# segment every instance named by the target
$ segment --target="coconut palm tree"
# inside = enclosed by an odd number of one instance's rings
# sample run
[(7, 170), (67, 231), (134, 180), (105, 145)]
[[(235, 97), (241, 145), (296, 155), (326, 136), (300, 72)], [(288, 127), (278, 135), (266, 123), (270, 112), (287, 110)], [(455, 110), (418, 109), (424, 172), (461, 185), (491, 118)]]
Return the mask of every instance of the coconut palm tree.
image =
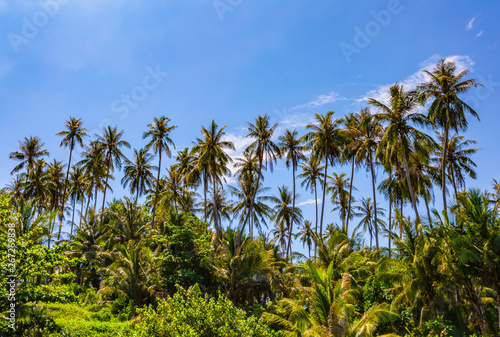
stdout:
[(300, 241), (304, 244), (303, 245), (304, 248), (307, 243), (308, 249), (308, 253), (309, 259), (311, 256), (311, 247), (313, 242), (314, 232), (312, 228), (312, 224), (310, 221), (306, 220), (303, 224), (300, 231), (296, 235), (300, 237)]
[(318, 236), (318, 199), (317, 195), (318, 183), (319, 181), (320, 185), (323, 180), (323, 175), (322, 171), (325, 166), (321, 166), (320, 160), (316, 157), (311, 155), (308, 159), (307, 162), (300, 165), (302, 169), (303, 173), (298, 176), (299, 178), (303, 179), (301, 186), (307, 190), (311, 186), (311, 192), (314, 193), (315, 203), (315, 232)]
[[(271, 197), (265, 195), (271, 188), (267, 187), (263, 187), (261, 181), (260, 186), (256, 187), (256, 182), (257, 178), (255, 173), (251, 173), (247, 171), (243, 171), (238, 176), (238, 182), (236, 187), (232, 186), (228, 186), (232, 196), (236, 197), (237, 201), (233, 205), (232, 211), (234, 215), (234, 217), (238, 219), (239, 226), (241, 231), (250, 210), (250, 204), (255, 188), (255, 201), (252, 210), (253, 213), (250, 217), (249, 228), (252, 229), (255, 227), (262, 233), (262, 225), (266, 225), (266, 220), (270, 218), (272, 214), (272, 209), (268, 206), (266, 202)], [(254, 234), (250, 230), (251, 236)]]
[[(262, 171), (265, 164), (266, 171), (268, 166), (271, 171), (273, 171), (273, 164), (280, 155), (280, 149), (278, 145), (273, 142), (273, 136), (278, 124), (270, 125), (270, 116), (266, 114), (265, 116), (257, 116), (255, 123), (256, 124), (248, 123), (248, 133), (245, 137), (256, 139), (244, 150), (247, 154), (254, 152), (258, 162), (257, 181), (255, 186), (260, 186), (260, 182), (263, 177)], [(242, 235), (253, 211), (257, 189), (254, 189), (250, 203), (250, 210), (247, 214), (247, 217), (240, 232), (240, 236)]]
[(376, 248), (378, 251), (379, 247), (378, 237), (375, 235), (379, 231), (375, 229), (379, 227), (383, 228), (385, 226), (385, 222), (380, 218), (375, 218), (375, 210), (380, 216), (384, 216), (384, 209), (380, 208), (375, 209), (370, 197), (369, 199), (362, 198), (360, 205), (356, 206), (357, 211), (356, 216), (362, 217), (356, 229), (357, 232), (361, 228), (369, 233), (370, 237), (370, 247), (373, 247), (372, 242), (374, 235), (376, 239)]
[(118, 131), (117, 126), (113, 127), (109, 126), (103, 128), (103, 135), (98, 137), (98, 142), (104, 150), (105, 154), (105, 163), (106, 169), (105, 182), (103, 190), (103, 201), (101, 215), (101, 221), (103, 212), (104, 213), (106, 194), (108, 187), (108, 180), (111, 176), (110, 174), (110, 170), (114, 169), (115, 164), (120, 170), (121, 166), (122, 160), (126, 159), (122, 152), (121, 152), (120, 148), (124, 146), (130, 149), (130, 144), (126, 141), (122, 139), (124, 131)]
[(11, 171), (11, 174), (21, 171), (25, 167), (26, 167), (28, 175), (34, 167), (37, 160), (42, 158), (45, 156), (49, 156), (49, 152), (43, 148), (45, 144), (41, 140), (39, 137), (30, 136), (29, 138), (24, 137), (24, 141), (19, 141), (20, 149), (19, 151), (14, 151), (10, 153), (9, 158), (14, 159), (21, 162)]
[[(458, 194), (458, 188), (465, 188), (465, 176), (468, 176), (472, 179), (476, 179), (476, 173), (474, 169), (477, 165), (469, 158), (480, 149), (469, 147), (477, 141), (469, 140), (464, 140), (464, 136), (459, 136), (457, 133), (451, 136), (448, 142), (446, 155), (448, 156), (445, 161), (447, 164), (446, 172), (448, 177), (451, 181), (455, 192), (455, 198)], [(436, 149), (435, 156), (432, 160), (434, 162), (443, 162), (442, 157), (444, 153), (444, 147), (445, 137), (442, 133), (437, 133), (437, 136), (440, 146)]]
[(74, 219), (76, 207), (76, 202), (81, 202), (80, 219), (80, 224), (83, 214), (83, 208), (85, 196), (86, 185), (85, 176), (85, 172), (83, 167), (78, 167), (74, 165), (69, 178), (70, 184), (69, 193), (69, 197), (72, 201), (73, 206), (72, 209), (72, 219), (71, 223), (70, 238), (73, 235)]
[(158, 170), (158, 168), (152, 165), (151, 162), (154, 156), (147, 152), (145, 148), (140, 150), (134, 149), (134, 157), (133, 162), (125, 158), (124, 165), (125, 163), (124, 170), (125, 173), (120, 183), (125, 187), (130, 186), (130, 192), (136, 194), (135, 199), (137, 203), (138, 196), (141, 196), (153, 185), (154, 178), (152, 171)]
[(311, 156), (316, 157), (319, 161), (324, 160), (323, 190), (322, 205), (320, 221), (320, 233), (323, 233), (323, 220), (326, 195), (326, 190), (329, 164), (334, 165), (336, 159), (339, 159), (341, 155), (341, 147), (345, 144), (346, 138), (345, 132), (339, 128), (342, 120), (338, 119), (334, 120), (332, 119), (334, 112), (330, 111), (325, 115), (315, 114), (316, 124), (311, 123), (307, 124), (306, 128), (312, 130), (302, 137), (306, 143), (306, 147), (312, 150)]
[(148, 150), (152, 147), (153, 149), (153, 153), (159, 155), (158, 173), (157, 175), (155, 196), (153, 206), (151, 227), (154, 228), (155, 223), (156, 209), (159, 190), (159, 184), (161, 169), (162, 154), (165, 153), (170, 159), (171, 153), (169, 145), (173, 146), (175, 150), (175, 145), (170, 137), (170, 133), (178, 126), (169, 126), (168, 123), (172, 120), (164, 116), (158, 118), (154, 117), (153, 122), (154, 123), (148, 124), (148, 131), (144, 132), (142, 136), (144, 138), (151, 138), (145, 148)]
[[(342, 224), (342, 230), (347, 233), (346, 220), (348, 218), (352, 218), (352, 213), (350, 214), (348, 213), (349, 191), (347, 190), (348, 186), (350, 190), (349, 180), (344, 173), (341, 174), (333, 173), (333, 177), (328, 177), (332, 181), (327, 188), (331, 195), (333, 205), (335, 206), (332, 211), (339, 210), (339, 213)], [(352, 188), (356, 189), (355, 187)]]
[[(63, 179), (64, 175), (64, 166), (61, 161), (58, 161), (54, 159), (53, 162), (47, 165), (47, 173), (46, 171), (47, 179), (47, 183), (50, 195), (50, 210), (53, 212), (57, 210), (59, 205), (60, 191), (64, 189), (64, 183)], [(63, 215), (60, 215), (59, 228), (57, 238), (57, 242), (59, 242), (61, 234), (62, 228), (63, 219)]]
[(87, 136), (87, 129), (82, 127), (83, 123), (82, 118), (78, 119), (74, 117), (70, 117), (65, 123), (66, 130), (60, 131), (56, 135), (64, 137), (59, 145), (62, 147), (69, 147), (70, 151), (67, 171), (66, 173), (66, 177), (64, 182), (63, 195), (61, 202), (61, 219), (65, 218), (64, 217), (64, 206), (66, 199), (66, 193), (68, 186), (68, 182), (71, 165), (73, 151), (76, 145), (83, 147), (83, 137)]
[(235, 150), (233, 142), (223, 140), (225, 134), (224, 130), (226, 125), (219, 129), (215, 121), (213, 121), (208, 129), (202, 126), (201, 132), (203, 138), (198, 137), (191, 151), (197, 156), (197, 161), (196, 166), (199, 171), (203, 172), (204, 188), (204, 192), (205, 198), (204, 203), (205, 221), (207, 218), (207, 201), (206, 197), (208, 189), (208, 182), (211, 181), (214, 194), (213, 201), (214, 213), (214, 224), (217, 234), (220, 234), (220, 228), (221, 224), (219, 220), (218, 207), (217, 202), (218, 198), (217, 194), (218, 188), (222, 181), (225, 181), (225, 176), (232, 175), (227, 165), (233, 160), (224, 150)]
[(305, 159), (304, 152), (304, 147), (300, 144), (302, 143), (301, 139), (297, 138), (297, 132), (295, 129), (294, 131), (286, 130), (283, 136), (279, 136), (279, 143), (281, 155), (286, 157), (286, 167), (288, 168), (292, 167), (293, 181), (293, 189), (292, 193), (293, 197), (292, 204), (291, 218), (290, 222), (291, 226), (289, 229), (288, 242), (288, 246), (287, 250), (290, 251), (291, 240), (293, 231), (295, 203), (296, 199), (296, 180), (295, 176), (298, 162)]
[(448, 62), (442, 58), (431, 71), (422, 70), (428, 77), (428, 82), (422, 84), (419, 88), (423, 93), (427, 99), (434, 99), (429, 108), (428, 117), (431, 122), (444, 130), (444, 143), (441, 167), (442, 181), (443, 205), (445, 212), (447, 208), (446, 197), (446, 170), (450, 128), (456, 131), (467, 129), (468, 123), (464, 113), (468, 112), (479, 120), (479, 117), (475, 110), (462, 100), (458, 96), (467, 92), (470, 88), (483, 85), (472, 79), (464, 79), (470, 69), (466, 69), (457, 74), (456, 65), (452, 62)]
[[(285, 225), (285, 227), (289, 232), (293, 225), (291, 224), (292, 218), (296, 225), (300, 224), (303, 218), (301, 209), (297, 208), (293, 209), (294, 213), (292, 217), (292, 209), (291, 205), (293, 201), (293, 197), (287, 186), (282, 186), (278, 188), (278, 196), (274, 196), (270, 197), (271, 202), (275, 204), (274, 210), (274, 214), (272, 216), (272, 220), (276, 223), (280, 223)], [(288, 261), (291, 256), (291, 246), (289, 243), (286, 248), (286, 260)]]
[(415, 213), (417, 223), (420, 222), (416, 201), (416, 196), (411, 182), (408, 161), (409, 152), (422, 153), (424, 149), (435, 143), (429, 136), (412, 125), (424, 126), (428, 125), (428, 121), (425, 116), (417, 112), (418, 107), (421, 107), (423, 103), (422, 96), (415, 91), (405, 91), (402, 85), (397, 83), (390, 88), (390, 95), (389, 104), (386, 104), (372, 98), (369, 99), (369, 104), (380, 111), (375, 117), (377, 120), (388, 123), (385, 129), (376, 152), (376, 156), (383, 154), (391, 159), (395, 154), (401, 158), (406, 172), (407, 183), (412, 203)]

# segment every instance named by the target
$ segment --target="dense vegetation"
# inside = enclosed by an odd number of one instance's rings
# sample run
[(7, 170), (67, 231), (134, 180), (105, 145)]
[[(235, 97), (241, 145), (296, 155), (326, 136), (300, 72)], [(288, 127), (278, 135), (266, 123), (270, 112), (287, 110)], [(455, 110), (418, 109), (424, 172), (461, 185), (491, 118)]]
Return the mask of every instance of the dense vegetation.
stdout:
[[(173, 165), (164, 169), (165, 157), (172, 157), (175, 127), (167, 117), (155, 118), (144, 133), (145, 148), (133, 150), (133, 158), (125, 158), (121, 149), (131, 146), (116, 127), (105, 127), (100, 135), (89, 137), (81, 119), (70, 117), (61, 133), (61, 146), (70, 148), (67, 165), (57, 159), (47, 163), (49, 154), (40, 137), (25, 138), (10, 157), (16, 161), (12, 182), (0, 193), (1, 309), (5, 317), (1, 329), (3, 336), (439, 336), (499, 336), (500, 327), (500, 184), (495, 183), (491, 192), (465, 188), (466, 177), (475, 178), (475, 165), (470, 157), (477, 151), (460, 133), (467, 128), (467, 117), (479, 115), (459, 97), (470, 88), (479, 84), (442, 59), (428, 75), (428, 82), (411, 91), (397, 83), (389, 89), (387, 102), (369, 99), (369, 108), (336, 119), (333, 112), (318, 114), (302, 136), (290, 129), (280, 135), (267, 114), (248, 124), (247, 136), (253, 140), (240, 158), (231, 158), (227, 153), (235, 146), (225, 138), (224, 128), (212, 122), (191, 147), (178, 151)], [(279, 186), (277, 195), (270, 195), (264, 180), (281, 158), (292, 171), (290, 186)], [(306, 219), (296, 200), (298, 183), (314, 194), (316, 213), (314, 219)], [(355, 198), (355, 167), (365, 167), (372, 178), (372, 194)], [(122, 185), (131, 192), (129, 197), (110, 200), (110, 183), (123, 167)], [(429, 209), (435, 189), (442, 190), (443, 210)], [(300, 240), (305, 246), (304, 254), (293, 251), (293, 240)], [(333, 171), (340, 165), (349, 165), (350, 176)], [(331, 204), (341, 223), (330, 223)], [(387, 208), (382, 208), (377, 191), (386, 197)], [(235, 183), (229, 186), (224, 179), (234, 173)], [(385, 173), (377, 182), (375, 171)], [(15, 330), (11, 325), (10, 317), (15, 317)]]

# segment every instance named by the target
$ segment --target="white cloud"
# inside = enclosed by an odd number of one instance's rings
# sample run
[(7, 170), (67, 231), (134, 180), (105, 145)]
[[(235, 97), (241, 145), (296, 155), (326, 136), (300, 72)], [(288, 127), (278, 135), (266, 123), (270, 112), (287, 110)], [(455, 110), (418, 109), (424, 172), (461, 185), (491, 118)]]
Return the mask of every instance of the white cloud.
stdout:
[(477, 17), (473, 17), (468, 23), (466, 27), (466, 30), (471, 30), (473, 29), (473, 25), (476, 18)]
[(316, 200), (318, 203), (318, 205), (322, 203), (322, 199), (318, 198), (319, 199), (309, 199), (303, 202), (298, 203), (297, 206), (303, 206), (308, 205), (315, 204)]
[[(420, 69), (416, 72), (407, 77), (402, 81), (398, 82), (407, 90), (415, 89), (419, 85), (427, 80), (427, 75), (421, 70), (431, 70), (438, 61), (443, 57), (437, 54), (436, 54), (419, 64)], [(368, 98), (372, 98), (384, 103), (388, 103), (389, 99), (389, 88), (394, 84), (386, 84), (384, 85), (379, 85), (376, 89), (368, 91), (365, 95), (355, 100), (357, 103), (366, 104)], [(468, 55), (453, 55), (445, 57), (446, 61), (454, 62), (458, 72), (472, 67), (475, 63)]]
[(336, 92), (332, 91), (331, 92), (325, 95), (320, 95), (313, 100), (305, 104), (300, 105), (293, 107), (292, 106), (292, 110), (308, 108), (313, 108), (321, 106), (326, 104), (333, 103), (340, 100), (345, 100), (347, 99)]
[(308, 123), (310, 123), (314, 121), (314, 116), (310, 114), (295, 114), (291, 115), (288, 115), (283, 118), (283, 120), (279, 121), (278, 127), (282, 127), (288, 129), (292, 129), (301, 128), (305, 127)]
[(476, 33), (476, 37), (477, 37), (481, 36), (484, 32), (484, 30), (480, 30), (480, 31), (477, 35)]

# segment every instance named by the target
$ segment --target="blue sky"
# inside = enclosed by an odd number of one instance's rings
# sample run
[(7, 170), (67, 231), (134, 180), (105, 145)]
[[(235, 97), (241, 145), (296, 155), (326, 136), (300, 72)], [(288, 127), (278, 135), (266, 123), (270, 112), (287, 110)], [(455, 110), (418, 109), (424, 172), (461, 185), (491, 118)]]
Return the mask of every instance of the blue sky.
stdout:
[[(500, 81), (499, 53), (500, 29), (498, 1), (419, 1), (415, 0), (365, 1), (263, 1), (229, 0), (152, 1), (44, 0), (40, 1), (0, 0), (0, 159), (0, 183), (8, 183), (14, 162), (8, 159), (9, 153), (18, 149), (18, 141), (29, 135), (42, 137), (53, 158), (67, 160), (68, 151), (59, 148), (60, 137), (55, 136), (69, 116), (81, 117), (92, 135), (109, 123), (125, 130), (125, 137), (136, 149), (145, 145), (140, 136), (154, 116), (167, 115), (178, 128), (171, 134), (179, 150), (188, 145), (199, 135), (201, 125), (208, 125), (213, 118), (220, 125), (226, 125), (229, 139), (236, 143), (236, 157), (249, 142), (245, 137), (246, 123), (267, 112), (281, 128), (296, 128), (301, 135), (315, 112), (324, 113), (332, 109), (338, 117), (366, 106), (366, 97), (383, 98), (388, 87), (398, 81), (409, 87), (418, 84), (424, 79), (420, 69), (431, 67), (441, 56), (454, 60), (460, 69), (470, 68), (470, 76), (486, 85), (480, 89), (474, 89), (464, 97), (479, 113), (481, 122), (471, 120), (467, 138), (476, 140), (482, 150), (473, 158), (478, 165), (478, 179), (468, 185), (489, 188), (492, 178), (500, 179), (498, 116)], [(265, 182), (276, 193), (278, 184), (291, 184), (291, 173), (280, 162), (274, 175), (268, 175)], [(356, 176), (357, 196), (368, 196), (371, 188), (368, 174), (361, 168)], [(313, 219), (314, 205), (307, 204), (302, 207), (307, 218)], [(307, 203), (311, 194), (301, 190), (300, 203)], [(338, 222), (336, 214), (329, 213), (329, 205), (327, 222)], [(347, 168), (337, 167), (336, 172), (348, 172)], [(123, 194), (115, 183), (116, 196)], [(437, 189), (436, 207), (441, 208)]]

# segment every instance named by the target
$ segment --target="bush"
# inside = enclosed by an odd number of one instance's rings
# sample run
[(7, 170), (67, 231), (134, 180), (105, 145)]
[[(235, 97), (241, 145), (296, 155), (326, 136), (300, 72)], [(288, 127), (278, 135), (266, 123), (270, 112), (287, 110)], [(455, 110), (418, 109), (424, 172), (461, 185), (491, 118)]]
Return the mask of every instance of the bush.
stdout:
[(135, 337), (151, 337), (155, 336), (170, 337), (215, 337), (219, 336), (236, 337), (269, 337), (278, 335), (265, 324), (255, 317), (247, 317), (244, 311), (235, 307), (225, 296), (219, 295), (218, 299), (211, 298), (206, 294), (202, 296), (200, 288), (196, 285), (186, 290), (178, 287), (178, 292), (171, 297), (161, 300), (156, 310), (151, 307), (137, 310), (142, 317), (136, 327)]

